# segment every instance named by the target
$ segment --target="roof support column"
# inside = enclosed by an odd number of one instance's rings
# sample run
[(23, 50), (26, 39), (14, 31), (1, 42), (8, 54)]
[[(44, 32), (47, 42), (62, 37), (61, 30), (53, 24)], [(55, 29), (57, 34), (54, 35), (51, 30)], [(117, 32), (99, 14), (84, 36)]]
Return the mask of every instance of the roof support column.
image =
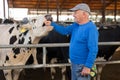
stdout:
[(113, 7), (115, 8), (114, 11), (114, 22), (116, 23), (118, 21), (116, 21), (117, 9), (117, 0), (115, 0), (114, 3), (115, 6)]
[(3, 0), (3, 9), (4, 15), (3, 13), (4, 16), (4, 20), (6, 18), (5, 13), (6, 13), (5, 8), (5, 0)]
[(56, 0), (56, 5), (57, 11), (56, 15), (57, 13), (57, 22), (59, 22), (59, 8), (60, 10), (59, 5), (59, 0)]
[(102, 12), (102, 17), (101, 22), (104, 23), (105, 23), (105, 14), (106, 4), (106, 0), (101, 0), (103, 4), (103, 7), (101, 8)]
[(46, 0), (47, 4), (46, 3), (47, 9), (47, 14), (49, 14), (49, 0)]

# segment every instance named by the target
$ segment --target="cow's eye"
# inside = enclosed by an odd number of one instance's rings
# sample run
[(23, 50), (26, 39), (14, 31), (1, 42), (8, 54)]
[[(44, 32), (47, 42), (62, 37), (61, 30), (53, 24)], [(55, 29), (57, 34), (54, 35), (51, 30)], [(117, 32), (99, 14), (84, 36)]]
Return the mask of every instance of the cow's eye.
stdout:
[(42, 27), (46, 26), (45, 25), (45, 23), (43, 23)]
[(37, 28), (35, 27), (37, 26), (33, 27), (33, 29)]

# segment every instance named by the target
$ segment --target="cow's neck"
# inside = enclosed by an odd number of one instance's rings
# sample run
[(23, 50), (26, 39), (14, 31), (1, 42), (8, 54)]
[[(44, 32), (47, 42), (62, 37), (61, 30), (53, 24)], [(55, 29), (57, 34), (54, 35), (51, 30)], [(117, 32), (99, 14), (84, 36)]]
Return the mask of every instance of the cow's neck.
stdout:
[(38, 43), (41, 38), (39, 37), (34, 37), (33, 42), (33, 44), (38, 44)]
[(30, 32), (32, 36), (31, 38), (32, 40), (33, 45), (34, 44), (38, 44), (38, 43), (42, 37), (48, 35), (44, 33), (46, 33), (47, 32), (43, 33), (45, 34), (39, 35), (40, 33), (36, 35), (37, 34), (33, 34), (35, 33), (31, 30)]

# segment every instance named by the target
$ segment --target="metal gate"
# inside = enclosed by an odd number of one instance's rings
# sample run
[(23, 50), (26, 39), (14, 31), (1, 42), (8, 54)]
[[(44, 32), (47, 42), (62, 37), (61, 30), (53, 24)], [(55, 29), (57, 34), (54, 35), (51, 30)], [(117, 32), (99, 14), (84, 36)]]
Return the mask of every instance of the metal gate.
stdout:
[[(69, 66), (72, 64), (68, 63), (54, 64), (47, 64), (46, 61), (46, 47), (68, 47), (69, 45), (69, 43), (59, 43), (55, 44), (57, 43), (54, 43), (50, 44), (32, 44), (24, 45), (20, 44), (16, 45), (0, 45), (0, 48), (12, 48), (17, 47), (21, 48), (22, 47), (23, 48), (28, 47), (32, 47), (30, 48), (35, 47), (33, 48), (38, 47), (42, 47), (43, 51), (43, 63), (42, 64), (34, 65), (23, 65), (9, 66), (0, 66), (0, 69), (13, 69), (28, 68), (36, 68), (51, 67), (56, 67), (65, 66)], [(95, 64), (97, 65), (112, 64), (119, 64), (120, 62), (120, 60), (116, 60), (118, 61), (96, 61)], [(99, 42), (99, 45), (120, 45), (120, 42)], [(98, 76), (97, 80), (101, 80), (100, 79)], [(101, 75), (98, 74), (99, 77)]]

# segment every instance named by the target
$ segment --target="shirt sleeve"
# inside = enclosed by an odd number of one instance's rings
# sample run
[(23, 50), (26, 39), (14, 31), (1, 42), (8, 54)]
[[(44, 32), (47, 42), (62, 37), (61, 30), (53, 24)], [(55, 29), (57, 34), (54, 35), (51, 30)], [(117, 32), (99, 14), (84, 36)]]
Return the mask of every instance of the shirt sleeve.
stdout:
[(68, 35), (72, 33), (73, 28), (75, 24), (76, 23), (74, 23), (70, 25), (65, 27), (66, 26), (62, 26), (57, 24), (53, 22), (52, 21), (51, 26), (53, 26), (55, 30), (56, 31), (61, 34), (66, 35)]
[(96, 26), (93, 25), (89, 30), (88, 35), (88, 48), (89, 52), (88, 55), (85, 66), (89, 68), (93, 68), (92, 67), (95, 61), (98, 51), (98, 38), (99, 34), (97, 29)]

